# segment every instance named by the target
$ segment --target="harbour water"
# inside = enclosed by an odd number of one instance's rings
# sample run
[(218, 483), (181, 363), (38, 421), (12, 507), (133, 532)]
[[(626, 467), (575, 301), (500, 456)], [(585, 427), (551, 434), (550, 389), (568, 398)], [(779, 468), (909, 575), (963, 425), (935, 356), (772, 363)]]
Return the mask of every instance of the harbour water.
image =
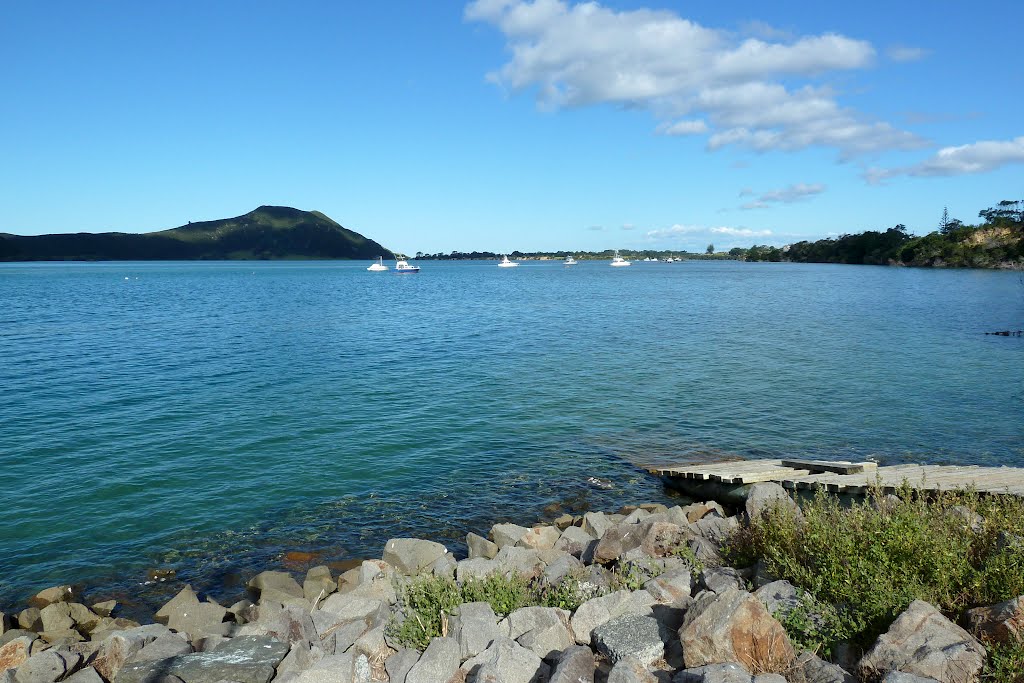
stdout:
[[(314, 564), (379, 554), (388, 536), (434, 537), (457, 548), (466, 530), (484, 531), (495, 520), (526, 522), (556, 510), (610, 509), (629, 502), (667, 500), (668, 494), (641, 467), (665, 461), (788, 456), (1024, 466), (1024, 340), (983, 335), (984, 331), (1024, 328), (1024, 286), (1019, 273), (850, 266), (693, 261), (610, 268), (607, 262), (528, 262), (503, 270), (493, 262), (423, 262), (420, 274), (368, 273), (363, 262), (94, 263), (0, 264), (0, 611), (19, 603), (34, 590), (66, 581), (86, 584), (95, 596), (136, 594), (155, 603), (186, 581), (216, 597), (237, 593), (239, 579), (264, 568), (279, 568), (302, 550)], [(169, 586), (139, 587), (150, 567), (176, 568), (179, 578)], [(607, 490), (587, 482), (592, 476), (611, 482)]]

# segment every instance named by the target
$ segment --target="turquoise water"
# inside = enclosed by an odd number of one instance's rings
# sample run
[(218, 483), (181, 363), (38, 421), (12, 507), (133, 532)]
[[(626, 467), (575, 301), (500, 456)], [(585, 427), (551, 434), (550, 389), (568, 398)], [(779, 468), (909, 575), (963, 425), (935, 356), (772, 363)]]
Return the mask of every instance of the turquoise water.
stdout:
[[(749, 456), (875, 457), (879, 460), (1024, 465), (1024, 339), (983, 336), (984, 331), (1024, 327), (1024, 288), (1019, 273), (734, 262), (638, 263), (624, 270), (589, 261), (568, 269), (556, 263), (528, 262), (516, 269), (498, 269), (493, 262), (424, 262), (420, 275), (373, 274), (356, 262), (3, 264), (0, 276), (0, 610), (42, 587), (68, 581), (87, 583), (95, 594), (155, 602), (181, 585), (140, 587), (148, 567), (176, 567), (179, 579), (219, 597), (237, 592), (239, 578), (264, 567), (279, 567), (286, 551), (312, 551), (320, 562), (379, 554), (388, 536), (409, 534), (440, 539), (456, 547), (467, 530), (485, 530), (493, 520), (536, 520), (552, 502), (570, 510), (603, 509), (669, 495), (638, 466), (670, 460)], [(610, 491), (588, 485), (591, 475), (612, 481)]]

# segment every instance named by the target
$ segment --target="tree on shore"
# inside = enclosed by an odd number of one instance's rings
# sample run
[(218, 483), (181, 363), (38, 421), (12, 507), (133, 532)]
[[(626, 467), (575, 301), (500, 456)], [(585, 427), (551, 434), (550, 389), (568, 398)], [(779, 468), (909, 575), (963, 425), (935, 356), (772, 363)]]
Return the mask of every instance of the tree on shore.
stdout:
[(715, 248), (713, 244), (713, 243), (712, 243), (708, 245), (706, 249), (706, 253), (710, 255), (715, 253)]

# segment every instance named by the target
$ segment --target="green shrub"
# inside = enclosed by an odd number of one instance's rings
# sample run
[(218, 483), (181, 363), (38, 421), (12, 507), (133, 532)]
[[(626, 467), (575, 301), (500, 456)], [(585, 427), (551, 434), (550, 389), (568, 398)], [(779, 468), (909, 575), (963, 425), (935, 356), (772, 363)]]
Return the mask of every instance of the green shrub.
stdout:
[[(1024, 551), (1005, 542), (1006, 534), (1024, 534), (1024, 500), (1012, 497), (980, 496), (972, 492), (954, 492), (922, 497), (905, 486), (895, 498), (875, 488), (864, 500), (846, 507), (835, 497), (822, 492), (801, 504), (802, 520), (784, 508), (776, 508), (731, 538), (727, 554), (731, 562), (749, 563), (761, 559), (769, 573), (806, 590), (822, 602), (837, 606), (838, 626), (830, 637), (848, 637), (859, 646), (869, 646), (914, 599), (925, 599), (956, 619), (969, 607), (995, 603), (1024, 593)], [(972, 530), (970, 518), (975, 513), (983, 520)]]
[(446, 619), (462, 601), (459, 587), (453, 580), (431, 575), (424, 575), (399, 585), (398, 596), (404, 619), (400, 622), (393, 622), (388, 626), (389, 634), (405, 646), (423, 650), (430, 642), (432, 638), (444, 635)]
[(1009, 644), (1001, 644), (985, 643), (988, 651), (988, 660), (982, 674), (982, 682), (987, 683), (1024, 683), (1024, 638), (1019, 638)]
[(503, 617), (522, 607), (538, 605), (540, 603), (536, 588), (528, 582), (517, 575), (509, 577), (499, 573), (493, 573), (482, 579), (471, 578), (462, 585), (462, 602), (487, 602), (499, 618)]

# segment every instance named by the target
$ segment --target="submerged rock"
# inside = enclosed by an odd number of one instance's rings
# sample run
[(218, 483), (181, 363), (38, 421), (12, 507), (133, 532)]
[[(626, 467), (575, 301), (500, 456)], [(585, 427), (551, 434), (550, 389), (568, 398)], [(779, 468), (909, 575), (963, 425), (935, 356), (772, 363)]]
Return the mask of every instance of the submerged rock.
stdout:
[(148, 683), (161, 676), (175, 676), (189, 683), (216, 683), (220, 681), (233, 681), (239, 683), (269, 683), (275, 674), (275, 669), (289, 651), (289, 646), (270, 637), (244, 636), (235, 638), (211, 652), (195, 653), (155, 661), (126, 664), (116, 676), (113, 683)]

